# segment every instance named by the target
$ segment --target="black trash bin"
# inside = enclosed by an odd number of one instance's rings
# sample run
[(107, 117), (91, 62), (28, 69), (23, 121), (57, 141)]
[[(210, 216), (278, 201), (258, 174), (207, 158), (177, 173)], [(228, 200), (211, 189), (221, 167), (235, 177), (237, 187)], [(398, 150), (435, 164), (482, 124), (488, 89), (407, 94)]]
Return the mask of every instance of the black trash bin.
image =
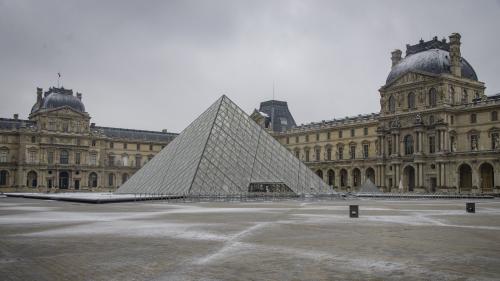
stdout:
[(349, 208), (349, 216), (352, 218), (358, 218), (359, 216), (359, 206), (357, 205), (350, 205)]
[(475, 203), (471, 202), (467, 202), (466, 205), (466, 211), (469, 213), (475, 213)]

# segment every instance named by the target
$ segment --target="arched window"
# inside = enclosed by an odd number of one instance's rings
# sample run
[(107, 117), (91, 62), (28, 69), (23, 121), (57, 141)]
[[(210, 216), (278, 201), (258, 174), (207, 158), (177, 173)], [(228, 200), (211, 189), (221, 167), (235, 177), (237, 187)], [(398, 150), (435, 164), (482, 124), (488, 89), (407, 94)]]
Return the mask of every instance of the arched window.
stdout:
[(27, 175), (27, 186), (29, 187), (33, 187), (33, 188), (37, 187), (37, 173), (33, 171), (29, 171)]
[(392, 96), (389, 97), (389, 104), (388, 102), (389, 109), (388, 107), (389, 111), (389, 112), (394, 113), (395, 111), (395, 98)]
[(429, 91), (429, 95), (428, 98), (429, 102), (429, 106), (434, 107), (436, 106), (437, 102), (437, 95), (436, 90), (435, 88), (431, 88)]
[(108, 184), (109, 186), (113, 186), (114, 184), (114, 175), (115, 174), (111, 173), (108, 175)]
[(408, 108), (411, 109), (415, 109), (415, 94), (412, 92), (411, 91), (408, 95), (407, 99), (408, 103)]
[(60, 153), (60, 164), (68, 164), (69, 160), (69, 154), (67, 150), (61, 150)]
[(8, 172), (4, 170), (3, 170), (1, 171), (0, 172), (0, 186), (6, 186), (8, 182)]
[(413, 140), (413, 136), (411, 135), (407, 135), (404, 137), (405, 155), (409, 155), (413, 154), (414, 150)]
[(330, 171), (329, 169), (327, 173), (328, 177), (328, 185), (332, 186), (334, 185), (335, 173), (334, 171), (330, 169)]
[(316, 172), (317, 176), (321, 178), (322, 180), (323, 178), (323, 174), (322, 170), (317, 170)]
[(89, 174), (89, 187), (97, 187), (97, 180), (98, 178), (96, 173), (94, 172), (93, 172)]

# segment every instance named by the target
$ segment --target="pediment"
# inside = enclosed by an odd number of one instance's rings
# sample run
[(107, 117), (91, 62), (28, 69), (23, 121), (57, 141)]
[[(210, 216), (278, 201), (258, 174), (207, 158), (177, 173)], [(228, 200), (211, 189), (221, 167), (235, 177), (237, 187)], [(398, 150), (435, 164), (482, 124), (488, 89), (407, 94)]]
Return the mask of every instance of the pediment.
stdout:
[(50, 116), (57, 116), (61, 117), (62, 116), (70, 118), (79, 117), (87, 117), (89, 116), (85, 113), (83, 113), (74, 109), (73, 108), (68, 106), (63, 106), (65, 107), (61, 107), (53, 109), (45, 110), (47, 111), (43, 112)]
[(416, 71), (410, 71), (403, 74), (396, 79), (390, 83), (384, 86), (384, 88), (388, 88), (407, 85), (410, 84), (420, 82), (424, 82), (429, 81), (435, 79), (437, 75), (424, 72)]

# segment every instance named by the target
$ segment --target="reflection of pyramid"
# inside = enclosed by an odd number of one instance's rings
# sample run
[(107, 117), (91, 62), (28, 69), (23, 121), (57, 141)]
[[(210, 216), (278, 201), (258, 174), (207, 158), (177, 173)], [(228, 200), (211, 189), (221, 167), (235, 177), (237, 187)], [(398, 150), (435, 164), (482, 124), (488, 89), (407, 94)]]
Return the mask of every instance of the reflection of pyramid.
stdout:
[(369, 179), (367, 179), (365, 183), (360, 187), (360, 189), (358, 193), (382, 193), (373, 182)]
[(171, 194), (239, 194), (248, 192), (250, 187), (254, 191), (292, 191), (296, 193), (335, 193), (315, 174), (284, 147), (251, 119), (226, 96), (222, 96), (149, 162), (118, 189), (116, 193)]

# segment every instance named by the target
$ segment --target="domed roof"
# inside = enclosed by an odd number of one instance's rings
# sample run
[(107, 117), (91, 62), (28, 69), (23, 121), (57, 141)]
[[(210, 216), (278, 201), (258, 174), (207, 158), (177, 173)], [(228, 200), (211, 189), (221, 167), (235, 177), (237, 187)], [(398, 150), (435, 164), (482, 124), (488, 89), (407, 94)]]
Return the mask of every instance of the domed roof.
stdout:
[(41, 101), (36, 103), (32, 108), (31, 112), (33, 112), (44, 109), (50, 109), (68, 106), (77, 111), (81, 112), (85, 112), (85, 107), (81, 100), (81, 96), (74, 96), (72, 90), (61, 88), (56, 88), (54, 87), (49, 89), (49, 91), (45, 93), (45, 97)]
[[(436, 74), (449, 73), (451, 74), (450, 65), (450, 56), (448, 51), (437, 49), (431, 49), (408, 55), (393, 67), (387, 78), (386, 85), (392, 82), (402, 75), (410, 71), (422, 71)], [(460, 58), (462, 77), (477, 81), (478, 79), (473, 67), (463, 58)]]

